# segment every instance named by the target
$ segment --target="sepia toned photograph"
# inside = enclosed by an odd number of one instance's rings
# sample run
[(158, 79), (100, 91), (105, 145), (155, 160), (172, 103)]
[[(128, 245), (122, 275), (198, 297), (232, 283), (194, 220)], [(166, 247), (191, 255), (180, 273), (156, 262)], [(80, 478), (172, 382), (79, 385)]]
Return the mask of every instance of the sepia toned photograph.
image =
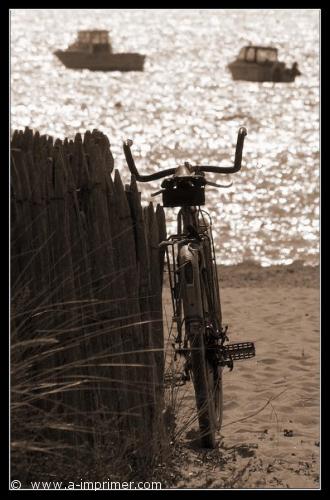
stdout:
[(8, 11), (10, 75), (10, 331), (10, 355), (9, 490), (320, 490), (320, 198), (320, 59), (321, 9), (117, 9), (12, 9)]

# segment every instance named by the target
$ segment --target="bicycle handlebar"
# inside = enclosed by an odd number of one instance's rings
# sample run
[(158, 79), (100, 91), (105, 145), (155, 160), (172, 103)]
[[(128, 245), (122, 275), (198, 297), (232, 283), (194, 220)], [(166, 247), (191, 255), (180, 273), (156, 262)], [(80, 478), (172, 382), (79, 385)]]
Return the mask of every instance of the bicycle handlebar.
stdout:
[[(207, 166), (192, 166), (193, 171), (211, 172), (223, 174), (235, 173), (241, 169), (242, 154), (245, 136), (247, 135), (247, 131), (245, 127), (241, 127), (238, 132), (234, 165), (231, 167)], [(133, 141), (129, 139), (123, 142), (123, 148), (127, 164), (131, 173), (135, 176), (137, 181), (142, 182), (148, 182), (172, 175), (176, 172), (176, 168), (172, 168), (168, 169), (148, 175), (140, 175), (137, 169), (130, 149), (133, 143)]]

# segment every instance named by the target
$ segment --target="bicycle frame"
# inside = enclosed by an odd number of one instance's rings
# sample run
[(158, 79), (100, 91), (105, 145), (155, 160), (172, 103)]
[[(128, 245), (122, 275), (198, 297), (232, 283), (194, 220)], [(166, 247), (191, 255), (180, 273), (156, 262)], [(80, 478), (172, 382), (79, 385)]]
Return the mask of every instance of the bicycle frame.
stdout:
[[(221, 321), (222, 321), (217, 269), (212, 231), (212, 223), (209, 214), (198, 207), (181, 207), (177, 217), (177, 234), (171, 235), (168, 239), (171, 243), (166, 245), (166, 258), (171, 291), (172, 305), (174, 313), (173, 318), (177, 325), (178, 334), (176, 340), (181, 347), (182, 340), (182, 326), (186, 321), (190, 322), (194, 320), (200, 322), (204, 321), (205, 313), (212, 318), (214, 325), (219, 332), (222, 328)], [(202, 297), (200, 282), (202, 278), (203, 272), (210, 286), (206, 288), (210, 296)], [(210, 310), (209, 304), (214, 304), (214, 310)], [(172, 246), (172, 255), (169, 254), (169, 246)], [(205, 214), (209, 218), (209, 222), (205, 222)], [(182, 302), (184, 302), (184, 311), (182, 311)], [(183, 347), (186, 348), (187, 338)], [(183, 286), (184, 296), (181, 291)], [(200, 224), (203, 219), (204, 225)]]

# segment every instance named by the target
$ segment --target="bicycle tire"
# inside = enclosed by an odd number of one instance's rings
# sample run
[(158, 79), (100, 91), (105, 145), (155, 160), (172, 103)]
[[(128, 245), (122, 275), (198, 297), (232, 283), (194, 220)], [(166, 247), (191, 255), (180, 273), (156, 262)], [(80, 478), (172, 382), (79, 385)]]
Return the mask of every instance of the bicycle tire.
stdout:
[[(208, 351), (209, 343), (207, 328), (211, 326), (215, 331), (217, 327), (217, 311), (214, 307), (214, 295), (208, 287), (213, 287), (212, 292), (216, 292), (214, 282), (203, 278), (203, 269), (208, 268), (210, 261), (208, 256), (204, 259), (205, 253), (198, 242), (193, 245), (183, 245), (180, 250), (180, 259), (182, 286), (182, 295), (185, 320), (186, 337), (188, 341), (190, 354), (190, 367), (194, 388), (198, 421), (202, 446), (213, 449), (216, 445), (215, 435), (221, 424), (223, 404), (222, 387), (222, 370), (217, 361), (212, 354), (212, 350)], [(215, 336), (214, 341), (214, 348), (217, 344)]]
[[(202, 295), (204, 298), (204, 303), (207, 303), (208, 315), (214, 328), (221, 327), (222, 320), (222, 316), (220, 298), (219, 285), (216, 274), (212, 270), (212, 251), (209, 237), (209, 240), (204, 241), (203, 247), (204, 249), (204, 254), (207, 264), (206, 274), (209, 276), (206, 280), (206, 275), (202, 275), (201, 278)], [(215, 414), (217, 429), (220, 430), (221, 428), (223, 417), (223, 398), (222, 367), (209, 362), (206, 354), (206, 367), (209, 374), (209, 384), (212, 390), (215, 410)], [(207, 285), (213, 289), (211, 294), (206, 292)]]
[[(193, 332), (190, 330), (188, 334), (190, 339), (191, 357), (191, 368), (194, 387), (200, 434), (201, 443), (203, 447), (210, 448), (214, 448), (216, 445), (215, 433), (221, 428), (223, 408), (222, 371), (221, 367), (212, 365), (207, 357), (205, 348), (203, 331)], [(201, 325), (199, 330), (204, 330)]]

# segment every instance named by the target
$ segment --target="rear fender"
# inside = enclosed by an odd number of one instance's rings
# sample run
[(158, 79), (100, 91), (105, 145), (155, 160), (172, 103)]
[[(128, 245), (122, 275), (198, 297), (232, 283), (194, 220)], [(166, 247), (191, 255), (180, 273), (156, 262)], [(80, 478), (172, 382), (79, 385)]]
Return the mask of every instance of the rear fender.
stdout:
[(180, 274), (180, 279), (183, 292), (183, 306), (185, 319), (186, 323), (197, 322), (203, 322), (203, 312), (201, 291), (199, 266), (200, 256), (200, 249), (198, 245), (187, 244), (181, 247), (179, 252)]

